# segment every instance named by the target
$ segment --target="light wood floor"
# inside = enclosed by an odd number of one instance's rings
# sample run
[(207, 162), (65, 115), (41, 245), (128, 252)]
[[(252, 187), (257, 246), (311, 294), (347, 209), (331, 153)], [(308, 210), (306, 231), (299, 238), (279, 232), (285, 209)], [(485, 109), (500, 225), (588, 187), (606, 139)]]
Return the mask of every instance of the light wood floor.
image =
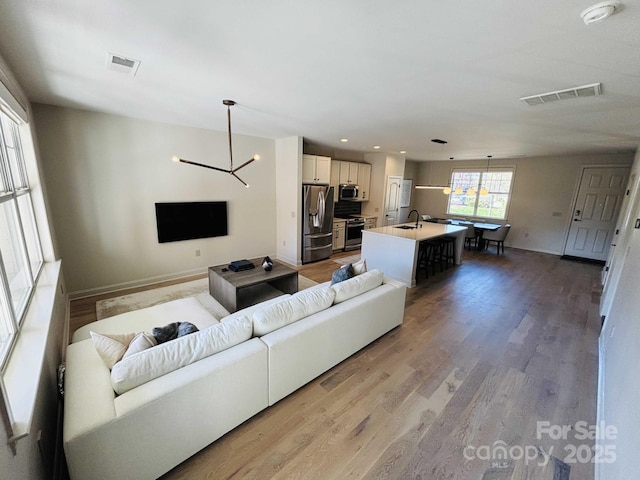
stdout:
[[(554, 256), (506, 248), (506, 255), (465, 251), (463, 264), (425, 280), (420, 276), (418, 287), (408, 290), (403, 324), (286, 398), (252, 418), (165, 475), (163, 479), (421, 479), (570, 479), (587, 480), (593, 479), (593, 463), (571, 463), (571, 447), (592, 446), (589, 441), (573, 439), (573, 431), (566, 440), (553, 440), (546, 435), (536, 438), (536, 421), (546, 421), (553, 425), (575, 425), (579, 420), (594, 425), (597, 381), (597, 336), (600, 328), (598, 310), (600, 294), (598, 266), (562, 260)], [(329, 260), (299, 267), (301, 274), (319, 282), (328, 280), (338, 264)], [(522, 450), (512, 449), (506, 460), (487, 459), (487, 449), (501, 445), (521, 447), (536, 457), (528, 461), (517, 459)], [(71, 302), (71, 316), (76, 328), (91, 318), (91, 299)], [(551, 455), (546, 466), (541, 452)]]

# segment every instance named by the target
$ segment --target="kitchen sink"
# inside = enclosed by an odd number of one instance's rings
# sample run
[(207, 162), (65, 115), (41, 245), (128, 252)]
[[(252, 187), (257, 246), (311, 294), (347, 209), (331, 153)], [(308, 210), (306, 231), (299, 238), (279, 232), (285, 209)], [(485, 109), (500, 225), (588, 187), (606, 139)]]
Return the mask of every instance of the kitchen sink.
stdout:
[(414, 226), (406, 225), (402, 225), (400, 226), (396, 226), (393, 228), (406, 229), (414, 229), (418, 227)]

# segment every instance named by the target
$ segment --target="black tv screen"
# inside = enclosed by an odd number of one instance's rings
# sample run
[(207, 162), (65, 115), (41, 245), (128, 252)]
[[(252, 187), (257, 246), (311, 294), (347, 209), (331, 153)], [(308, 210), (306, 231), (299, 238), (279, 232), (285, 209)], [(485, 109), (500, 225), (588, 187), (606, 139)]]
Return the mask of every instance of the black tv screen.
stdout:
[(193, 239), (223, 236), (228, 235), (227, 206), (227, 201), (219, 201), (215, 202), (195, 202), (161, 203), (155, 203), (158, 238), (159, 243), (163, 243)]

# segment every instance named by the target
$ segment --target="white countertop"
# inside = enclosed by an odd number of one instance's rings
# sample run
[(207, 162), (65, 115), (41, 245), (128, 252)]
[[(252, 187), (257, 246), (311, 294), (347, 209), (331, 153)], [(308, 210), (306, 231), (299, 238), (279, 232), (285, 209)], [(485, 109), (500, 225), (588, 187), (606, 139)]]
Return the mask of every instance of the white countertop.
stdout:
[(415, 222), (396, 225), (380, 227), (364, 230), (362, 234), (372, 234), (383, 235), (415, 241), (420, 241), (444, 235), (453, 234), (466, 230), (466, 227), (457, 226), (449, 224), (442, 224), (427, 222), (422, 222), (418, 224), (422, 227), (411, 229), (394, 228), (403, 225), (415, 226)]

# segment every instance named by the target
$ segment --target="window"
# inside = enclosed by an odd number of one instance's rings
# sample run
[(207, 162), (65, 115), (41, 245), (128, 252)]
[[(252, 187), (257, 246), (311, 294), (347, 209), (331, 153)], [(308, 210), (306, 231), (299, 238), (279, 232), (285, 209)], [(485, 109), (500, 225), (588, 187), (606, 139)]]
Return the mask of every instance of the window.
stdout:
[(37, 278), (43, 264), (43, 257), (32, 205), (31, 196), (22, 149), (20, 135), (20, 126), (0, 110), (0, 365), (4, 365), (5, 361), (22, 323)]
[(477, 170), (453, 170), (451, 180), (451, 191), (447, 213), (453, 215), (505, 220), (507, 216), (514, 173), (514, 168), (510, 167), (498, 169), (491, 169), (487, 171)]

